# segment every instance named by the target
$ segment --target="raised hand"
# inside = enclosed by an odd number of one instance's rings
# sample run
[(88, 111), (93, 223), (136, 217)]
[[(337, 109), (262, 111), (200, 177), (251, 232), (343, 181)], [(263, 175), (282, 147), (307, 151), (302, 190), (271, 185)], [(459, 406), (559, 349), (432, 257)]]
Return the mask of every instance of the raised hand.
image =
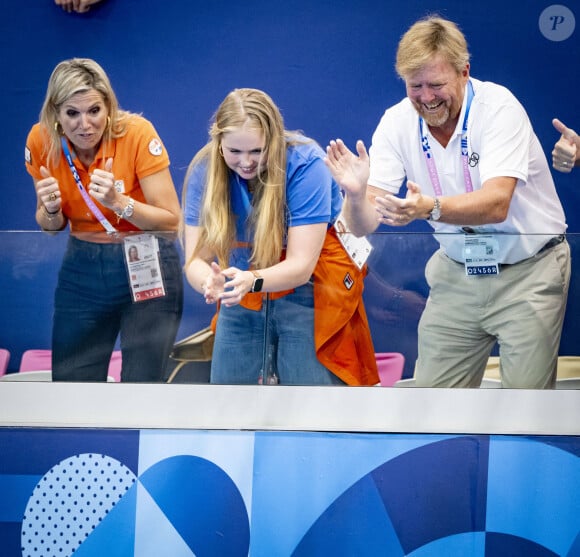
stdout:
[(47, 213), (52, 214), (56, 214), (61, 208), (62, 199), (57, 180), (52, 176), (47, 168), (41, 165), (40, 170), (43, 179), (36, 181), (35, 185), (37, 196), (39, 206), (43, 204)]
[(580, 138), (574, 130), (565, 126), (559, 119), (553, 119), (552, 123), (557, 131), (561, 133), (561, 137), (556, 143), (552, 152), (553, 168), (564, 173), (569, 173), (575, 165), (578, 158), (578, 154), (580, 146)]
[(113, 173), (112, 175), (113, 158), (110, 158), (106, 161), (104, 169), (95, 169), (91, 176), (91, 181), (88, 187), (90, 194), (103, 205), (111, 208), (114, 204), (118, 193), (115, 189), (115, 181)]
[(90, 10), (91, 5), (99, 2), (102, 0), (55, 0), (55, 4), (62, 7), (63, 10), (67, 12), (85, 13)]
[(348, 193), (356, 196), (365, 195), (369, 172), (369, 157), (363, 142), (359, 139), (356, 144), (356, 148), (358, 156), (348, 149), (341, 139), (332, 140), (326, 150), (327, 154), (325, 162), (337, 183)]

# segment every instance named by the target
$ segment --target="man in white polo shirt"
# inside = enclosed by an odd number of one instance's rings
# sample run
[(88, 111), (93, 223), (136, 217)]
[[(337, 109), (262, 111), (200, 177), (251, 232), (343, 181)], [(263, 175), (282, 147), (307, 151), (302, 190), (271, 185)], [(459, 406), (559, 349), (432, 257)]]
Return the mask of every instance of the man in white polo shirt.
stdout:
[[(417, 386), (450, 387), (475, 387), (480, 384), (491, 349), (497, 341), (500, 346), (500, 371), (504, 388), (553, 388), (570, 275), (570, 251), (564, 235), (566, 229), (565, 216), (554, 186), (547, 160), (523, 107), (505, 87), (471, 78), (466, 39), (454, 23), (435, 16), (416, 22), (403, 36), (398, 47), (396, 68), (406, 85), (407, 97), (386, 111), (375, 132), (368, 156), (362, 141), (357, 142), (357, 157), (340, 140), (332, 141), (327, 149), (327, 165), (347, 195), (343, 211), (351, 231), (358, 235), (371, 234), (381, 223), (401, 227), (417, 219), (428, 219), (441, 246), (429, 260), (425, 273), (431, 291), (419, 325), (418, 358), (415, 373)], [(406, 178), (407, 190), (406, 198), (395, 197)]]

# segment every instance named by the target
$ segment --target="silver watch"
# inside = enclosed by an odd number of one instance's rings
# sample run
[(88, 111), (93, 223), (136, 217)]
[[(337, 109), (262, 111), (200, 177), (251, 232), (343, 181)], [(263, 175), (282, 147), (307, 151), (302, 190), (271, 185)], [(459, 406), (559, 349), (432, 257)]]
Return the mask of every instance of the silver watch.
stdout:
[(437, 221), (441, 218), (441, 205), (440, 201), (438, 197), (434, 197), (434, 204), (433, 208), (429, 214), (428, 220)]
[(130, 198), (128, 203), (121, 212), (116, 213), (119, 218), (126, 219), (130, 218), (133, 215), (134, 211), (134, 206), (135, 202), (134, 199)]

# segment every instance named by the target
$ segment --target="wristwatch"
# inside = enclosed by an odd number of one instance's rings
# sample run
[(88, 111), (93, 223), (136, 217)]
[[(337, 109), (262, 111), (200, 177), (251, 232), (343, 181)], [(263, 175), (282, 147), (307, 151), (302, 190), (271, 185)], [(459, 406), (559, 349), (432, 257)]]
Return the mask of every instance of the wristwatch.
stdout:
[(435, 197), (434, 200), (434, 204), (433, 208), (429, 214), (428, 220), (437, 221), (441, 218), (441, 205), (439, 197)]
[(135, 202), (134, 199), (130, 198), (129, 197), (129, 201), (122, 211), (118, 212), (116, 212), (118, 218), (121, 219), (125, 219), (125, 220), (129, 218), (133, 215), (134, 211), (134, 206)]
[(258, 272), (254, 270), (251, 270), (254, 276), (254, 281), (252, 286), (250, 290), (250, 292), (255, 293), (260, 292), (262, 289), (264, 280)]

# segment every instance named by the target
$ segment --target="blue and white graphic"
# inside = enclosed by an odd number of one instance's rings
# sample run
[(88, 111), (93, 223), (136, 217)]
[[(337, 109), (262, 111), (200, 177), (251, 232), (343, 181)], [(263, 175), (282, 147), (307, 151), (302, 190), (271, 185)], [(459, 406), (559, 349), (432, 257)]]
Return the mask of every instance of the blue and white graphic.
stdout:
[(314, 557), (330, 555), (334, 557), (446, 557), (453, 555), (476, 557), (580, 557), (580, 438), (469, 435), (383, 434), (345, 434), (282, 432), (44, 430), (0, 429), (0, 545), (3, 557), (151, 557)]
[(135, 476), (131, 471), (119, 462), (104, 455), (90, 454), (81, 454), (65, 460), (51, 469), (36, 486), (26, 508), (22, 523), (22, 557), (44, 557), (49, 554), (68, 557), (74, 553), (85, 539), (93, 532), (135, 483)]

